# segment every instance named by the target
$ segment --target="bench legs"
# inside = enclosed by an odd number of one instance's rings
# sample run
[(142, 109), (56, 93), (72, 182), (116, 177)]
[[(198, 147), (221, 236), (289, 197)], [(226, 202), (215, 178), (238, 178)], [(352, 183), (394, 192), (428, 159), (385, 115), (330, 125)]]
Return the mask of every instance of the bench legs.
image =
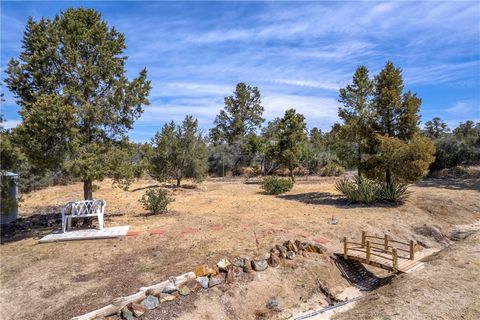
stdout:
[(98, 217), (99, 223), (99, 229), (102, 230), (104, 229), (104, 222), (103, 215), (99, 215)]
[[(64, 216), (62, 216), (62, 233), (64, 233), (68, 230), (72, 228), (72, 217)], [(103, 215), (99, 215), (97, 216), (99, 223), (99, 229), (102, 230), (104, 229), (104, 219)], [(77, 218), (81, 218), (80, 216)]]

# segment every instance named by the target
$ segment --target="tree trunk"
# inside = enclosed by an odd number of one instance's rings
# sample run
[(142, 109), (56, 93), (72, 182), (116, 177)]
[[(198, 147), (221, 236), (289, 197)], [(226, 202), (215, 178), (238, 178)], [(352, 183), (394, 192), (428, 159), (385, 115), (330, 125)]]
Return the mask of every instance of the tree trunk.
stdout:
[[(93, 193), (92, 180), (90, 179), (88, 179), (84, 181), (84, 188), (83, 186), (84, 192), (84, 200), (93, 200)], [(86, 227), (92, 227), (93, 219), (92, 217), (88, 217), (83, 219), (83, 226)]]
[(362, 174), (361, 165), (361, 151), (360, 142), (358, 145), (358, 149), (357, 153), (358, 151), (357, 160), (357, 174), (360, 179)]
[(386, 182), (387, 184), (391, 184), (391, 179), (392, 181), (391, 174), (390, 168), (387, 168), (386, 173)]
[(290, 176), (293, 182), (295, 182), (294, 174), (293, 173), (293, 169), (289, 169), (290, 173)]
[(176, 181), (176, 186), (178, 189), (181, 185), (181, 178), (177, 178)]
[(92, 180), (90, 179), (88, 179), (84, 181), (84, 188), (83, 186), (84, 192), (84, 200), (91, 200), (93, 199)]

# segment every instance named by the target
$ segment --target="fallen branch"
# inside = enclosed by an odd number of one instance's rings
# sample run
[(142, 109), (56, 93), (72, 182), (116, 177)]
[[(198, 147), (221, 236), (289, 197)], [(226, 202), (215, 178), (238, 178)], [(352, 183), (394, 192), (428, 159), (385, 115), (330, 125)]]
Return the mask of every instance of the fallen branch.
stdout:
[(188, 281), (196, 278), (195, 273), (189, 272), (176, 277), (171, 280), (165, 281), (151, 286), (145, 287), (140, 288), (139, 292), (126, 297), (122, 297), (114, 299), (111, 304), (99, 309), (83, 315), (72, 318), (71, 320), (92, 320), (96, 318), (105, 317), (116, 314), (116, 313), (120, 312), (123, 308), (131, 303), (136, 303), (146, 298), (147, 294), (158, 294), (162, 292), (166, 287), (170, 286), (174, 286), (177, 288), (183, 284)]

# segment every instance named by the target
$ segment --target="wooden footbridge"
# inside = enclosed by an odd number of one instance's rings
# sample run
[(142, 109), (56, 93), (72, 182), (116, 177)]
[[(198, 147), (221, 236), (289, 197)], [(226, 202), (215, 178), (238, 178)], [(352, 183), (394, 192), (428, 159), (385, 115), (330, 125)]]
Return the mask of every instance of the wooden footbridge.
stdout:
[(374, 266), (391, 271), (395, 273), (408, 273), (422, 268), (424, 263), (415, 260), (415, 250), (416, 244), (412, 239), (408, 243), (391, 239), (387, 234), (382, 237), (369, 235), (364, 231), (362, 231), (362, 238), (360, 243), (351, 241), (345, 236), (343, 241), (344, 249), (342, 253), (335, 253), (345, 259), (357, 260), (362, 263)]

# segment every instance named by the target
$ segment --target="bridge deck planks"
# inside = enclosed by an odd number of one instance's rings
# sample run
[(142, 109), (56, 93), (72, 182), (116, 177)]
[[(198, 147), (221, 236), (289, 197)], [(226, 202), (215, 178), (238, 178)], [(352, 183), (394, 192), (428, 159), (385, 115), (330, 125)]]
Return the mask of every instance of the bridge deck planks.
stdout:
[[(398, 256), (398, 272), (404, 273), (408, 273), (422, 268), (424, 263), (418, 261), (405, 258)], [(391, 270), (393, 265), (390, 257), (383, 257), (371, 254), (370, 261), (368, 264), (376, 266), (384, 269)], [(350, 259), (356, 260), (366, 264), (366, 251), (359, 251), (349, 250), (347, 256)], [(379, 254), (382, 252), (375, 250), (372, 250), (372, 252)], [(343, 256), (343, 252), (339, 253), (337, 255)]]

